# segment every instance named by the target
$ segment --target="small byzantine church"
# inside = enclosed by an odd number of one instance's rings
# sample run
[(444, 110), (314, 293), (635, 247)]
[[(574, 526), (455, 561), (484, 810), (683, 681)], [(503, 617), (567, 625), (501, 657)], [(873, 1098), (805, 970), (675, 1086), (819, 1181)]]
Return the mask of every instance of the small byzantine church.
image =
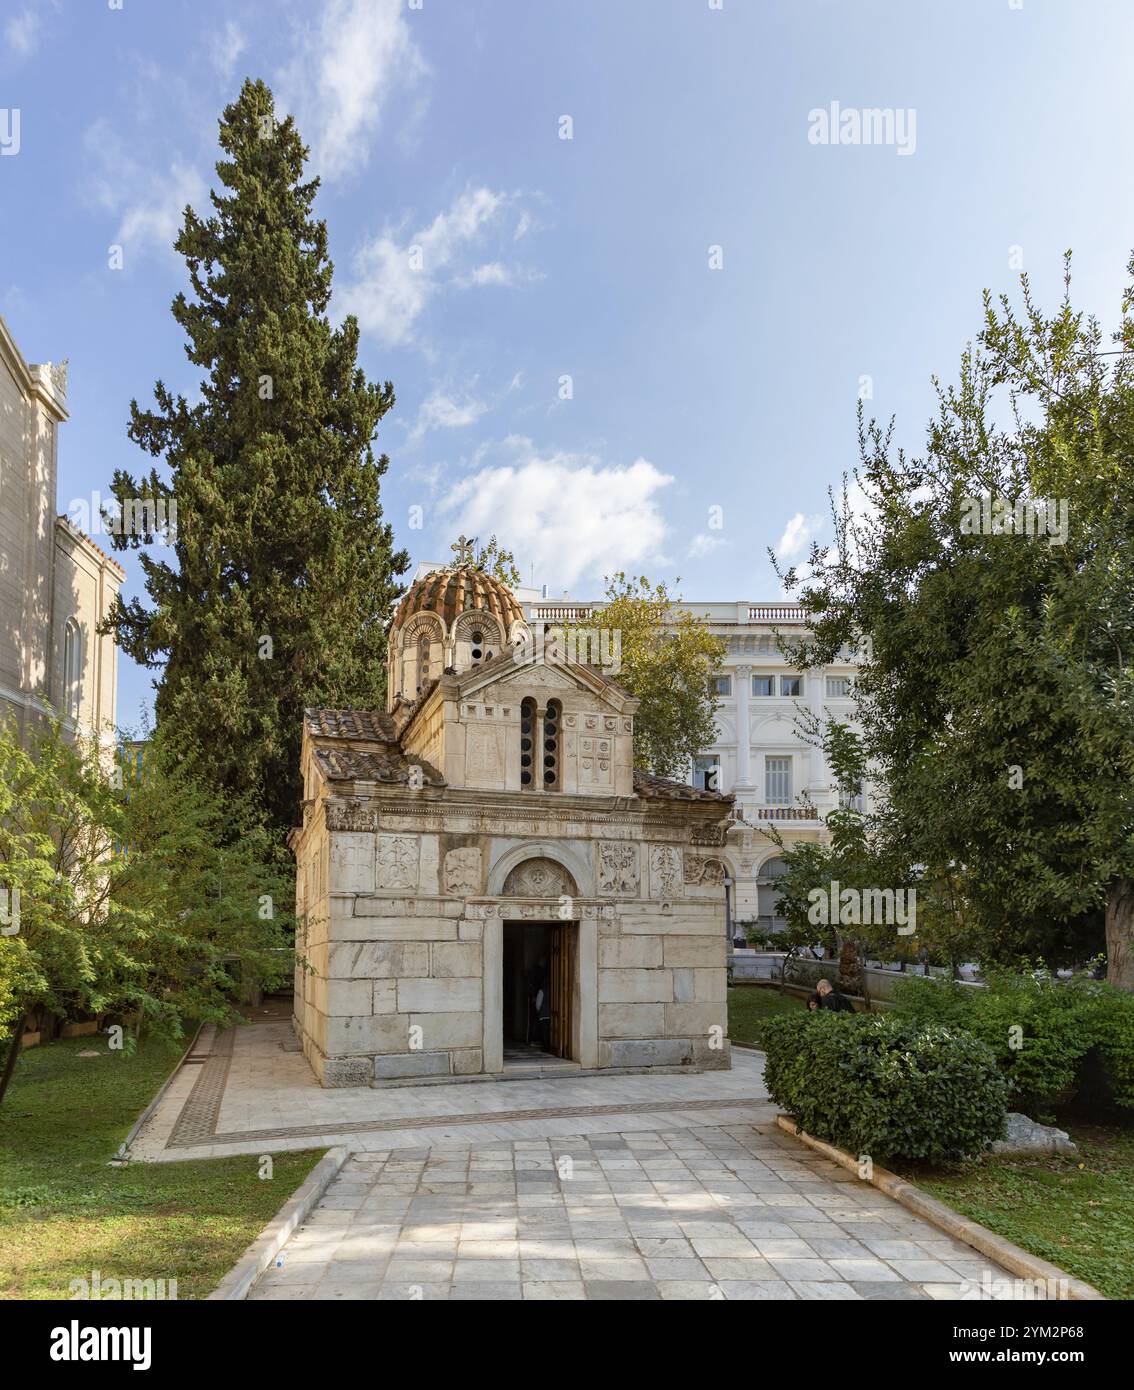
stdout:
[(294, 1024), (307, 1058), (323, 1086), (358, 1086), (394, 1080), (664, 1067), (728, 1068), (724, 834), (733, 798), (635, 771), (632, 752), (636, 700), (600, 669), (546, 651), (508, 586), (470, 564), (462, 537), (456, 564), (423, 576), (403, 596), (389, 631), (387, 711), (308, 709), (302, 741), (303, 822), (288, 838), (297, 860), (297, 957)]

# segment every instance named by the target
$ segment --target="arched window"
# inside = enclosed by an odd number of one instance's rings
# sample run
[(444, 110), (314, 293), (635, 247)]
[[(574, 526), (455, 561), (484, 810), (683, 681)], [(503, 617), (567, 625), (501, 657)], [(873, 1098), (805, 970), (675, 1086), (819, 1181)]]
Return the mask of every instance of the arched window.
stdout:
[(536, 703), (532, 697), (526, 697), (521, 704), (520, 737), (520, 779), (522, 788), (531, 788), (533, 784), (535, 745)]
[(63, 672), (63, 703), (67, 716), (73, 721), (77, 720), (80, 708), (81, 692), (81, 682), (83, 667), (83, 649), (82, 632), (76, 620), (72, 618), (67, 621), (64, 631)]
[(562, 720), (562, 709), (559, 700), (550, 700), (547, 706), (543, 723), (543, 785), (546, 790), (556, 790), (559, 785), (560, 763), (559, 749), (560, 731)]
[(419, 638), (418, 651), (417, 694), (421, 693), (430, 675), (430, 638), (428, 632), (423, 632)]

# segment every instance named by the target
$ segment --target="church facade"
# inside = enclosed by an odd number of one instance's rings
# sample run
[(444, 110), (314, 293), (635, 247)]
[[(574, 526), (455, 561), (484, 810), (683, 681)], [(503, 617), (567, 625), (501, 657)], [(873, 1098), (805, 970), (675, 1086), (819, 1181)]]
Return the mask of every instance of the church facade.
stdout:
[(297, 861), (297, 956), (294, 1023), (309, 1062), (324, 1086), (365, 1085), (405, 1079), (577, 1070), (728, 1067), (724, 837), (733, 798), (643, 774), (633, 767), (634, 700), (608, 673), (540, 649), (511, 590), (464, 562), (429, 574), (410, 587), (393, 619), (389, 648), (388, 708), (384, 711), (308, 710), (302, 744), (303, 822), (289, 838)]

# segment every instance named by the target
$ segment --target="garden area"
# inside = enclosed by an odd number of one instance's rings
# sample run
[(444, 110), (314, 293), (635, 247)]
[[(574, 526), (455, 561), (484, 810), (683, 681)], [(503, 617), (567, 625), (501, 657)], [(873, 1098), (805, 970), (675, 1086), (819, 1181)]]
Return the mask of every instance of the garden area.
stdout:
[[(766, 1053), (765, 1079), (771, 1098), (809, 1134), (896, 1171), (954, 1209), (1117, 1299), (1134, 1296), (1134, 997), (1085, 975), (1062, 981), (1046, 975), (992, 971), (986, 988), (916, 978), (901, 982), (893, 1009), (875, 1013), (809, 1015), (800, 999), (771, 987), (733, 987), (729, 992), (730, 1036), (760, 1046)], [(1066, 1131), (1077, 1153), (993, 1154), (988, 1145), (1002, 1138), (1008, 1112)]]
[(120, 1279), (177, 1281), (177, 1299), (205, 1298), (321, 1157), (322, 1149), (272, 1155), (272, 1179), (262, 1179), (257, 1156), (139, 1165), (110, 1166), (131, 1126), (175, 1066), (186, 1044), (148, 1035), (130, 1052), (109, 1050), (103, 1037), (57, 1041), (27, 1051), (16, 1068), (0, 1117), (0, 1299), (67, 1299), (72, 1280)]

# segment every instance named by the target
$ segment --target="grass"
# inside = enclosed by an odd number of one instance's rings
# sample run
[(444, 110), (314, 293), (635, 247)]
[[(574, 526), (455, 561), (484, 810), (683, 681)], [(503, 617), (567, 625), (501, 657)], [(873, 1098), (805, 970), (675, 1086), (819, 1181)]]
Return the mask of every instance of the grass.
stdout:
[(1134, 1299), (1134, 1130), (1087, 1124), (1064, 1116), (1058, 1121), (1079, 1147), (1079, 1156), (1031, 1158), (983, 1158), (946, 1170), (905, 1167), (902, 1174), (959, 1212), (1091, 1284), (1110, 1299)]
[(762, 1045), (762, 1026), (769, 1018), (805, 1008), (803, 999), (794, 995), (780, 992), (776, 987), (756, 985), (752, 986), (736, 986), (728, 988), (728, 1035), (734, 1041)]
[[(90, 1279), (96, 1268), (103, 1279), (176, 1279), (178, 1299), (205, 1297), (312, 1168), (324, 1149), (275, 1154), (273, 1180), (260, 1180), (258, 1156), (108, 1167), (133, 1123), (177, 1062), (186, 1044), (143, 1039), (133, 1056), (108, 1051), (103, 1038), (87, 1037), (41, 1045), (20, 1057), (0, 1118), (0, 1299), (68, 1299), (71, 1279)], [(80, 1057), (81, 1052), (98, 1049), (99, 1057)]]

